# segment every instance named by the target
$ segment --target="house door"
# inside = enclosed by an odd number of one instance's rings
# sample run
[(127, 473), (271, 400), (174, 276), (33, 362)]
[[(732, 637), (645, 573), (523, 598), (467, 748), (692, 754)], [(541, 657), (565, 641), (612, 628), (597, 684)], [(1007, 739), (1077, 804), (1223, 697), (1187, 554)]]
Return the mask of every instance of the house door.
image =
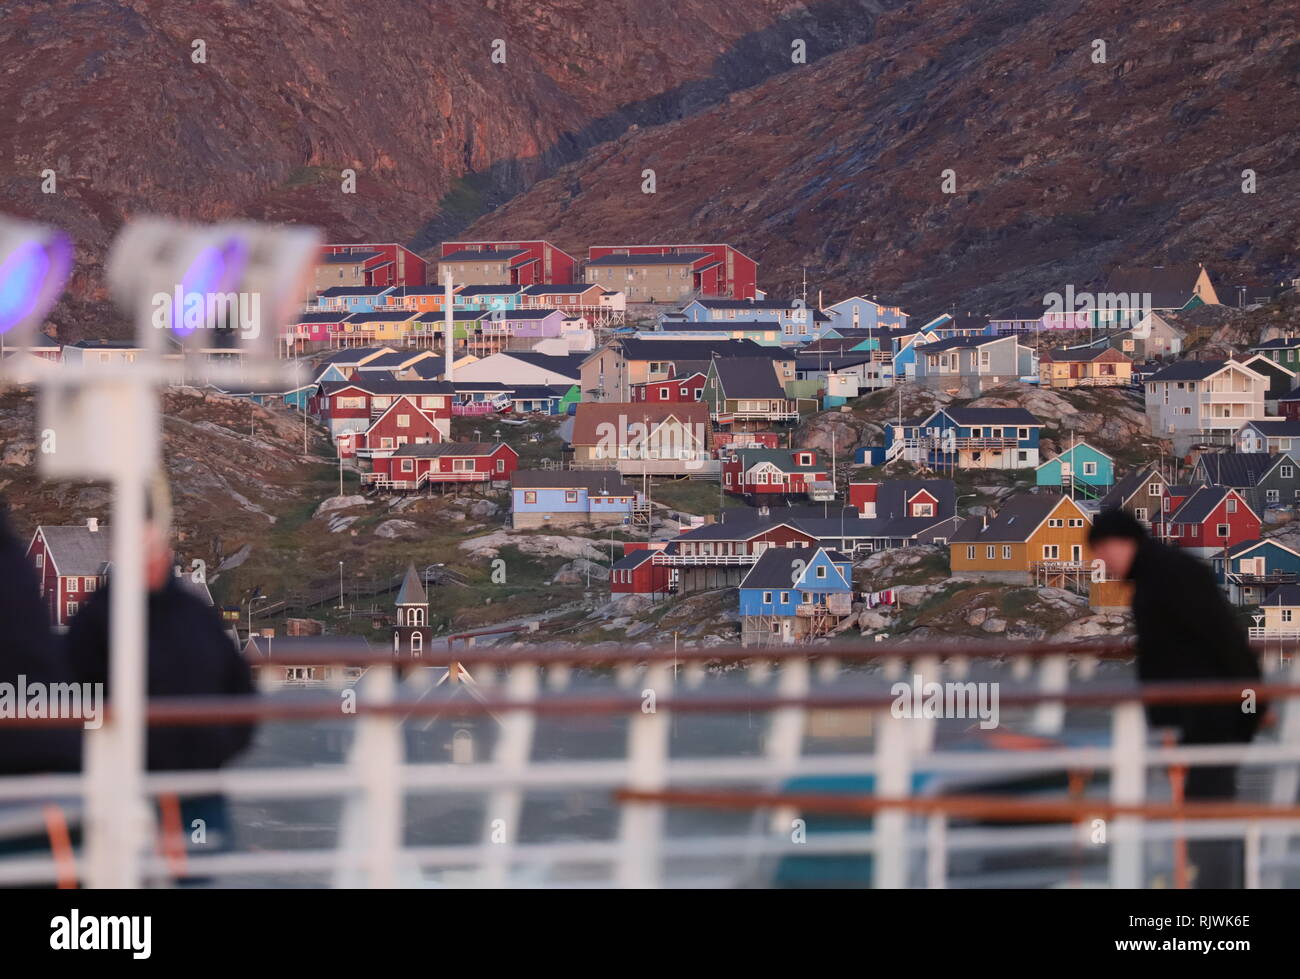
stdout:
[(1082, 545), (1075, 544), (1071, 548), (1071, 560), (1076, 563), (1082, 561)]

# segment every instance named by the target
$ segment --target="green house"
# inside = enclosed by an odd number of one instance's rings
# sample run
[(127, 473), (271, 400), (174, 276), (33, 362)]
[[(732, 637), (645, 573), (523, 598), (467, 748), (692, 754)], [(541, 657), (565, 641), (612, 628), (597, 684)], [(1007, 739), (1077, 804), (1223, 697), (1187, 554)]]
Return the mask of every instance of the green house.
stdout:
[(1036, 482), (1038, 486), (1058, 488), (1063, 492), (1087, 498), (1096, 498), (1105, 494), (1114, 483), (1115, 475), (1114, 461), (1107, 454), (1085, 442), (1080, 441), (1073, 444), (1056, 456), (1040, 464), (1036, 470)]

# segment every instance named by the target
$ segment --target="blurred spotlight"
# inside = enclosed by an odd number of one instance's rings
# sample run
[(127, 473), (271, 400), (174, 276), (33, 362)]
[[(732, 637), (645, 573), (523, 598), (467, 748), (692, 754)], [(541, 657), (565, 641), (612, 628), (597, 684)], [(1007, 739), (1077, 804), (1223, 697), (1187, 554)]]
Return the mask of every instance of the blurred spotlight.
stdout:
[(137, 324), (137, 341), (149, 350), (167, 352), (166, 337), (185, 349), (211, 351), (215, 349), (238, 350), (268, 364), (275, 356), (278, 336), (302, 299), (319, 250), (320, 237), (316, 229), (237, 222), (215, 225), (197, 225), (156, 218), (133, 219), (116, 238), (105, 269), (109, 287), (118, 304)]
[(16, 345), (24, 345), (62, 293), (72, 266), (72, 248), (70, 240), (64, 233), (47, 227), (0, 216), (0, 334), (8, 334), (7, 341)]

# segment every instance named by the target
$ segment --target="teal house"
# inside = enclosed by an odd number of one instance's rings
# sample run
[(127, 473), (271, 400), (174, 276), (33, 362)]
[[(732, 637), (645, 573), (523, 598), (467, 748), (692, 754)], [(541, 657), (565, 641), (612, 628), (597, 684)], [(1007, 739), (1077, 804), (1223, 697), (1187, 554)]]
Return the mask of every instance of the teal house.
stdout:
[(1059, 488), (1063, 493), (1088, 498), (1097, 498), (1108, 492), (1115, 480), (1114, 460), (1105, 453), (1085, 442), (1079, 441), (1068, 447), (1058, 455), (1040, 464), (1036, 469), (1036, 485), (1044, 487)]

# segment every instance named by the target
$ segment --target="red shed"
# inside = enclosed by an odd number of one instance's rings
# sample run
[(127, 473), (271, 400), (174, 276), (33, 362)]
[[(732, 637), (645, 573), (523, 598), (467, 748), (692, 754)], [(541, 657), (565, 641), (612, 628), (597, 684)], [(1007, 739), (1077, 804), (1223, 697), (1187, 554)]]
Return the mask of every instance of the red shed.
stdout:
[(679, 403), (699, 401), (707, 377), (701, 371), (688, 376), (671, 378), (660, 381), (639, 383), (631, 385), (631, 401), (636, 402), (666, 402)]
[(672, 569), (669, 565), (655, 564), (654, 559), (659, 550), (639, 549), (628, 552), (612, 565), (610, 575), (610, 586), (612, 594), (633, 594), (664, 597), (672, 592)]
[(52, 625), (63, 630), (79, 609), (105, 581), (110, 559), (109, 530), (100, 527), (97, 518), (89, 518), (84, 525), (66, 526), (38, 526), (26, 553), (37, 572), (41, 597), (46, 601)]
[(1154, 535), (1209, 560), (1242, 542), (1259, 539), (1261, 530), (1261, 521), (1242, 496), (1233, 488), (1204, 486), (1196, 488), (1180, 505), (1172, 506), (1153, 525)]

